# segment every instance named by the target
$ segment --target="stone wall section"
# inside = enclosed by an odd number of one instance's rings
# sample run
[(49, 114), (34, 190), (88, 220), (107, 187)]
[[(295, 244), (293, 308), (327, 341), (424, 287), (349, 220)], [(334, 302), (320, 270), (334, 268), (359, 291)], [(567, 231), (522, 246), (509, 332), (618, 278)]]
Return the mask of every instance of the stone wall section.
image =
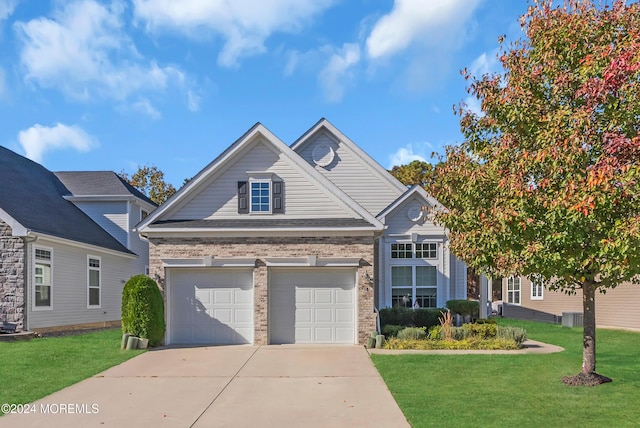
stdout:
[(186, 259), (210, 256), (214, 258), (247, 257), (257, 259), (254, 274), (254, 341), (256, 345), (264, 345), (268, 343), (268, 269), (264, 259), (271, 257), (305, 257), (312, 255), (319, 257), (339, 257), (360, 259), (357, 278), (358, 302), (358, 342), (364, 344), (372, 331), (376, 330), (376, 320), (374, 310), (374, 291), (372, 278), (374, 277), (374, 240), (372, 236), (352, 236), (346, 237), (239, 238), (150, 238), (150, 274), (152, 278), (159, 278), (160, 286), (164, 288), (165, 274), (161, 259)]
[(13, 237), (11, 227), (0, 219), (0, 322), (8, 322), (18, 324), (18, 331), (23, 330), (24, 326), (25, 302), (25, 285), (26, 253), (24, 241), (21, 237)]

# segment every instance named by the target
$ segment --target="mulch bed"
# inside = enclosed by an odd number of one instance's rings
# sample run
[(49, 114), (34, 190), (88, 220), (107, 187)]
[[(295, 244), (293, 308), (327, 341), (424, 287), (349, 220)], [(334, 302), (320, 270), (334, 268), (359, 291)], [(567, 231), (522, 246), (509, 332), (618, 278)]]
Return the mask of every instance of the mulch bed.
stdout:
[(567, 376), (563, 377), (563, 384), (570, 386), (596, 386), (605, 383), (612, 382), (612, 379), (596, 373), (579, 373), (572, 376)]

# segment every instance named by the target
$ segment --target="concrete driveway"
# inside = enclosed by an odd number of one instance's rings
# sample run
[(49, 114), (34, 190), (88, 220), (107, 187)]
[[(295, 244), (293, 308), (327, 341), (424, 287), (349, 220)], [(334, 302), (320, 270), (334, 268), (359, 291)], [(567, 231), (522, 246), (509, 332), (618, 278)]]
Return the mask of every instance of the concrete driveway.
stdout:
[(0, 427), (66, 427), (71, 426), (94, 427), (299, 427), (363, 427), (368, 426), (409, 427), (406, 420), (371, 361), (365, 349), (359, 346), (234, 346), (191, 348), (172, 348), (153, 350), (31, 404), (30, 414), (10, 414), (0, 417)]

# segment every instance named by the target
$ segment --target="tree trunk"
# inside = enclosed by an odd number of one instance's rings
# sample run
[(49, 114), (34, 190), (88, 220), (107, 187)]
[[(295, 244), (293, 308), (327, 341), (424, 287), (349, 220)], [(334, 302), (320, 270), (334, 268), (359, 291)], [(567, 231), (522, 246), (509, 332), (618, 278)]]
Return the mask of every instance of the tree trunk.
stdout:
[(594, 374), (596, 370), (596, 328), (595, 305), (595, 285), (593, 281), (589, 280), (585, 280), (583, 284), (583, 355), (582, 374)]

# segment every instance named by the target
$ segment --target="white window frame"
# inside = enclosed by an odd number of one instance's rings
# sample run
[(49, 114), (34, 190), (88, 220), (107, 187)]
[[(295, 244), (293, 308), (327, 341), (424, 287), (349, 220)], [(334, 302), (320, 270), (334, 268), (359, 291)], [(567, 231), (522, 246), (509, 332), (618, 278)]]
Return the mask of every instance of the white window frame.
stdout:
[[(388, 244), (389, 248), (390, 259), (396, 260), (408, 260), (412, 259), (421, 260), (439, 260), (440, 248), (439, 243), (435, 241), (424, 240), (424, 241), (413, 242), (409, 241), (402, 241), (392, 242)], [(423, 253), (431, 254), (431, 245), (435, 246), (435, 257), (418, 257), (418, 252)], [(409, 248), (405, 247), (404, 249), (393, 249), (393, 245), (400, 245), (409, 246)], [(410, 257), (393, 257), (394, 252), (399, 255), (403, 254), (405, 255), (410, 253)], [(421, 245), (423, 249), (425, 245), (428, 246), (426, 251), (425, 249), (418, 250), (417, 245)]]
[[(273, 207), (272, 194), (272, 180), (266, 179), (250, 179), (249, 182), (248, 196), (249, 212), (251, 214), (257, 215), (268, 214), (272, 214)], [(253, 211), (253, 185), (256, 184), (264, 184), (264, 183), (268, 184), (268, 194), (267, 198), (268, 206), (268, 211)]]
[[(32, 310), (36, 311), (53, 310), (53, 293), (54, 253), (52, 247), (34, 246), (32, 252), (33, 262), (32, 277), (33, 281), (32, 294)], [(43, 286), (49, 286), (49, 306), (36, 306), (36, 288), (38, 285)], [(50, 279), (49, 284), (36, 284), (36, 269), (38, 264), (43, 265), (49, 265), (49, 275)], [(49, 252), (50, 260), (37, 259), (36, 254), (37, 250), (45, 251)]]
[[(520, 277), (516, 276), (512, 276), (507, 279), (507, 303), (509, 304), (516, 305), (520, 306), (522, 301), (522, 282)], [(516, 293), (517, 291), (518, 300), (516, 303), (515, 299)]]
[[(409, 265), (405, 264), (390, 265), (391, 278), (390, 285), (391, 293), (390, 297), (391, 301), (391, 307), (395, 307), (393, 300), (393, 289), (411, 289), (410, 302), (401, 307), (412, 308), (416, 308), (417, 298), (417, 290), (431, 289), (436, 291), (436, 299), (435, 306), (429, 308), (438, 308), (438, 267), (430, 264)], [(419, 267), (431, 267), (435, 269), (436, 275), (436, 286), (427, 286), (417, 285), (417, 271)], [(393, 284), (393, 272), (394, 268), (411, 268), (411, 277), (410, 284), (395, 286)], [(421, 308), (424, 306), (419, 306), (417, 307)]]
[(541, 277), (530, 277), (531, 289), (531, 300), (544, 300), (544, 281)]
[[(101, 273), (102, 263), (101, 257), (97, 256), (89, 255), (87, 257), (87, 308), (92, 309), (97, 308), (101, 308), (102, 296), (101, 298), (102, 286), (102, 277)], [(98, 288), (98, 305), (90, 305), (90, 290)], [(94, 271), (98, 270), (98, 286), (92, 286), (90, 276), (92, 270)], [(91, 260), (97, 260), (99, 265), (97, 268), (91, 266)]]

